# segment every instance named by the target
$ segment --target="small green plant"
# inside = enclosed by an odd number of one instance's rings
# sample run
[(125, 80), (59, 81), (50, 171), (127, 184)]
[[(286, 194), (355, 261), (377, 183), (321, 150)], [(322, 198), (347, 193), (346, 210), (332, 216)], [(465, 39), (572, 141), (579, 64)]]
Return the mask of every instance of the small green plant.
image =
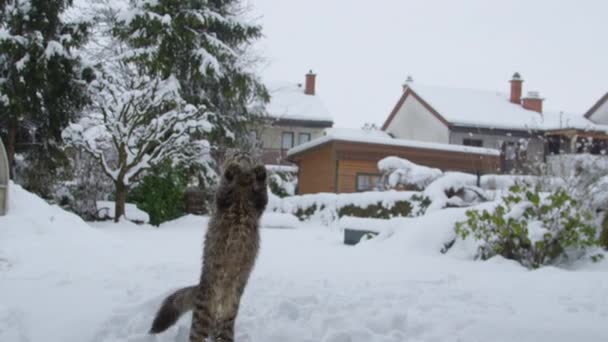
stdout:
[(179, 217), (184, 214), (184, 195), (187, 185), (186, 172), (174, 168), (171, 164), (167, 162), (157, 167), (153, 168), (131, 192), (129, 200), (137, 204), (138, 208), (148, 213), (150, 217), (150, 223), (153, 225), (158, 225), (162, 223)]
[[(571, 250), (584, 250), (590, 247), (598, 246), (597, 231), (592, 222), (592, 215), (582, 209), (580, 202), (570, 196), (566, 190), (559, 189), (549, 193), (542, 193), (540, 186), (532, 187), (525, 184), (516, 184), (510, 188), (508, 194), (502, 198), (502, 203), (491, 212), (487, 210), (470, 210), (466, 212), (467, 220), (456, 223), (455, 231), (463, 240), (470, 236), (481, 242), (478, 252), (478, 257), (484, 260), (497, 255), (520, 262), (524, 267), (533, 268), (555, 263), (568, 256), (567, 252)], [(594, 261), (600, 256), (593, 256)]]

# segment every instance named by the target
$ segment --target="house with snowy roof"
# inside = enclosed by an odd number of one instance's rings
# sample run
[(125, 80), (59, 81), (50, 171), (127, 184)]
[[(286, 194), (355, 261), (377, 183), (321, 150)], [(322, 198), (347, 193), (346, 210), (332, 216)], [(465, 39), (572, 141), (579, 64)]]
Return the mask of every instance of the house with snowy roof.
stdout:
[[(582, 152), (585, 146), (599, 153), (605, 146), (607, 127), (598, 125), (581, 115), (543, 111), (543, 99), (538, 92), (529, 91), (524, 97), (522, 86), (524, 81), (519, 74), (515, 73), (510, 81), (510, 93), (494, 91), (441, 87), (417, 84), (409, 77), (403, 87), (403, 93), (381, 128), (395, 138), (447, 144), (491, 148), (500, 150), (503, 157), (501, 168), (506, 173), (515, 168), (524, 168), (532, 162), (545, 161), (547, 155), (553, 154)], [(589, 142), (595, 138), (592, 149)]]
[(604, 96), (599, 99), (585, 114), (585, 118), (589, 119), (595, 123), (604, 125), (608, 125), (608, 91)]
[(380, 183), (382, 175), (378, 168), (378, 162), (389, 156), (401, 157), (418, 164), (451, 171), (460, 171), (474, 174), (495, 173), (500, 172), (500, 150), (471, 146), (463, 146), (393, 138), (382, 130), (331, 128), (325, 130), (322, 137), (288, 150), (288, 159), (298, 166), (298, 194), (307, 194), (323, 192), (348, 193), (375, 190)]
[(255, 130), (254, 134), (263, 151), (263, 161), (267, 164), (286, 164), (287, 151), (292, 148), (323, 136), (324, 129), (333, 126), (333, 118), (318, 95), (316, 89), (316, 75), (311, 70), (305, 77), (305, 83), (272, 83), (267, 85), (271, 97), (266, 109), (269, 117), (265, 124)]

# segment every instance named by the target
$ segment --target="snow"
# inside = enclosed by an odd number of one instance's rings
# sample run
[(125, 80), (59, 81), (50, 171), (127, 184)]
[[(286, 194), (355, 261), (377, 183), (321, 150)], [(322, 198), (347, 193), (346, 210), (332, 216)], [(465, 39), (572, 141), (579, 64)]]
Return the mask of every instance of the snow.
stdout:
[(318, 95), (306, 95), (302, 86), (294, 83), (286, 83), (271, 83), (267, 85), (271, 98), (266, 108), (269, 115), (275, 119), (311, 121), (333, 122), (333, 118)]
[(339, 128), (333, 127), (331, 128), (327, 128), (323, 131), (325, 135), (336, 136), (348, 136), (354, 139), (381, 138), (392, 138), (389, 134), (381, 130), (363, 129)]
[(374, 133), (366, 134), (353, 130), (335, 130), (331, 131), (327, 131), (327, 135), (297, 146), (289, 150), (287, 154), (291, 156), (332, 141), (342, 141), (393, 146), (410, 147), (415, 148), (428, 149), (467, 153), (496, 156), (500, 155), (500, 150), (494, 149), (456, 145), (437, 143), (400, 139), (395, 139), (387, 136)]
[(593, 123), (592, 121), (586, 118), (581, 114), (571, 113), (560, 111), (544, 111), (542, 115), (542, 126), (545, 130), (576, 129), (586, 131), (597, 131), (608, 132), (608, 125), (601, 125)]
[(279, 213), (265, 212), (261, 219), (261, 226), (264, 228), (280, 228), (285, 229), (296, 228), (302, 225), (301, 224), (297, 217), (291, 214)]
[[(145, 223), (149, 223), (149, 215), (145, 212), (141, 210), (134, 204), (130, 203), (125, 203), (125, 215), (126, 219), (134, 222)], [(109, 219), (113, 219), (115, 216), (115, 202), (109, 201), (97, 201), (97, 209), (99, 214), (105, 218)]]
[(441, 170), (416, 164), (406, 159), (395, 157), (388, 157), (378, 161), (378, 169), (383, 173), (388, 174), (388, 183), (391, 188), (395, 188), (398, 184), (410, 185), (408, 184), (415, 185), (421, 189), (425, 188), (432, 182), (443, 174)]
[[(437, 211), (419, 218), (402, 218), (373, 223), (392, 229), (391, 234), (382, 235), (353, 247), (342, 245), (342, 232), (315, 225), (300, 225), (298, 229), (263, 229), (260, 255), (244, 296), (236, 323), (237, 341), (341, 342), (462, 341), (542, 341), (563, 342), (577, 340), (596, 342), (606, 341), (605, 323), (608, 318), (608, 261), (592, 264), (585, 260), (568, 270), (550, 267), (529, 271), (515, 263), (498, 257), (485, 262), (471, 260), (476, 247), (460, 240), (444, 255), (439, 252), (445, 242), (454, 237), (453, 223), (464, 218), (465, 209), (456, 208)], [(175, 327), (156, 337), (146, 336), (152, 317), (163, 298), (174, 289), (195, 282), (200, 272), (201, 243), (207, 221), (205, 217), (187, 216), (156, 228), (135, 225), (129, 222), (88, 224), (55, 206), (51, 206), (17, 186), (11, 186), (11, 212), (0, 220), (0, 341), (99, 342), (186, 342), (191, 315), (181, 318)]]
[(278, 165), (268, 164), (264, 166), (266, 167), (266, 169), (270, 172), (283, 172), (296, 173), (298, 172), (298, 168), (297, 166), (287, 165)]
[(435, 86), (426, 85), (410, 82), (407, 86), (426, 102), (451, 124), (462, 126), (524, 130), (550, 130), (568, 128), (587, 130), (596, 130), (608, 132), (608, 126), (596, 125), (581, 114), (546, 111), (542, 114), (524, 108), (520, 105), (511, 103), (509, 94), (495, 91)]
[[(307, 220), (317, 223), (330, 226), (339, 220), (338, 212), (341, 208), (351, 205), (363, 208), (380, 203), (384, 208), (392, 207), (397, 201), (411, 201), (413, 196), (418, 196), (422, 193), (411, 191), (398, 191), (391, 190), (381, 192), (373, 191), (369, 192), (349, 193), (338, 194), (332, 193), (327, 193), (309, 194), (282, 198), (274, 197), (270, 200), (266, 211), (295, 214), (299, 211), (305, 211), (311, 208), (317, 207), (312, 214)], [(417, 206), (420, 202), (412, 201), (413, 208), (411, 212), (416, 213), (420, 209)]]

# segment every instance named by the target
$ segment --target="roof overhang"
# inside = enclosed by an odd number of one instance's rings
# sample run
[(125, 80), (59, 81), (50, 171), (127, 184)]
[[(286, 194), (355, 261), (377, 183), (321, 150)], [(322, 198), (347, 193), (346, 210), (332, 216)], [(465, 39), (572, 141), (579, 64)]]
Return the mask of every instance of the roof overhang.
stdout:
[(588, 119), (603, 105), (608, 101), (608, 92), (601, 98), (587, 111), (584, 116)]
[(328, 128), (333, 127), (333, 121), (308, 120), (287, 119), (275, 118), (271, 118), (272, 125), (283, 126), (294, 126), (312, 128)]

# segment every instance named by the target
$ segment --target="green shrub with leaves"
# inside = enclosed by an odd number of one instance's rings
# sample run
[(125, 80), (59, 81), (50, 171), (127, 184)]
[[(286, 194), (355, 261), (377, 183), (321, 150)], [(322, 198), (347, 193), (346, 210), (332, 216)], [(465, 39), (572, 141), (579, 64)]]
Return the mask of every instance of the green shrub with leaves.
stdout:
[[(579, 251), (598, 246), (597, 230), (593, 223), (591, 214), (583, 210), (580, 202), (570, 196), (566, 190), (558, 189), (550, 193), (542, 192), (540, 186), (533, 187), (526, 184), (517, 184), (512, 187), (492, 213), (486, 210), (470, 210), (466, 212), (467, 220), (457, 223), (455, 229), (458, 236), (464, 239), (470, 236), (481, 242), (478, 252), (478, 257), (485, 260), (497, 255), (517, 261), (526, 267), (533, 268), (556, 263), (568, 257), (568, 252)], [(600, 256), (592, 256), (595, 261)]]
[(187, 185), (187, 173), (183, 170), (177, 169), (173, 167), (167, 162), (151, 170), (142, 180), (130, 193), (130, 202), (137, 204), (138, 208), (148, 213), (150, 217), (150, 223), (154, 225), (158, 225), (162, 223), (179, 217), (184, 214), (184, 195)]

